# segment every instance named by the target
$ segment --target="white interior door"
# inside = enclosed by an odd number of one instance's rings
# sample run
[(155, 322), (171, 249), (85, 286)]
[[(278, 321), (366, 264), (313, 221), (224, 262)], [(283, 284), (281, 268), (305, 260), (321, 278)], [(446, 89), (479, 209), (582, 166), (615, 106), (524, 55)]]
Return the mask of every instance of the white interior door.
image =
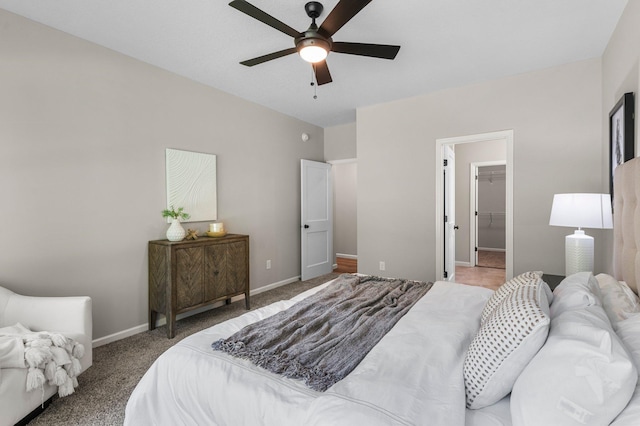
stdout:
[(452, 147), (446, 144), (443, 148), (443, 156), (444, 160), (443, 167), (444, 199), (444, 228), (444, 268), (443, 279), (450, 281), (454, 281), (455, 277), (455, 179), (455, 155)]
[(306, 280), (332, 272), (333, 268), (333, 204), (331, 169), (330, 164), (306, 160), (301, 160), (301, 279)]

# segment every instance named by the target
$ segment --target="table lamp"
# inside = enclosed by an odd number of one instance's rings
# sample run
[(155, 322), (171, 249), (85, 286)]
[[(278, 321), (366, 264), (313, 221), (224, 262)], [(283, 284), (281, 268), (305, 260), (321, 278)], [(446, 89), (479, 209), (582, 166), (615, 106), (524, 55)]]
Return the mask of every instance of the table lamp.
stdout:
[(609, 229), (613, 227), (611, 203), (610, 194), (574, 193), (575, 194), (555, 194), (553, 201), (549, 225), (555, 226), (574, 227), (578, 228), (574, 233), (565, 237), (565, 250), (566, 276), (583, 271), (594, 271), (594, 238), (585, 234), (581, 228)]

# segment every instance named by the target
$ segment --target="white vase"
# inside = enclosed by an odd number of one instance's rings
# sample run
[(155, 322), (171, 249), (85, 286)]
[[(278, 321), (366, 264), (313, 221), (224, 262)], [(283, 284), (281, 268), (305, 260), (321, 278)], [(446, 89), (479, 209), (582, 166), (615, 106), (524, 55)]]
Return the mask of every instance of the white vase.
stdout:
[(184, 229), (181, 225), (179, 219), (173, 219), (171, 224), (166, 233), (167, 239), (170, 241), (179, 241), (183, 240), (186, 235), (186, 231)]

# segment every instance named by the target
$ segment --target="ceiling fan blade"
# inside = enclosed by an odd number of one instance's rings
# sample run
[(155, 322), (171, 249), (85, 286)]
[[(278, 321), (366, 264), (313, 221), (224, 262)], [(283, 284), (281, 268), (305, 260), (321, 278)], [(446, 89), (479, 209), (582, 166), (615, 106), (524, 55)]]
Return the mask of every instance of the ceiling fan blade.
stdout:
[(332, 82), (331, 74), (330, 73), (326, 61), (322, 61), (312, 65), (315, 73), (317, 85), (321, 85), (326, 84)]
[(332, 47), (333, 52), (371, 57), (387, 59), (394, 59), (399, 51), (400, 46), (375, 44), (343, 42), (333, 42)]
[(323, 22), (318, 31), (326, 37), (331, 37), (344, 25), (373, 0), (341, 0), (334, 8)]
[(289, 48), (283, 50), (258, 57), (240, 62), (240, 64), (250, 67), (256, 65), (275, 59), (297, 52), (296, 48)]
[(263, 11), (249, 3), (243, 0), (233, 0), (228, 4), (232, 7), (264, 23), (292, 37), (298, 37), (300, 33), (291, 27), (280, 21)]

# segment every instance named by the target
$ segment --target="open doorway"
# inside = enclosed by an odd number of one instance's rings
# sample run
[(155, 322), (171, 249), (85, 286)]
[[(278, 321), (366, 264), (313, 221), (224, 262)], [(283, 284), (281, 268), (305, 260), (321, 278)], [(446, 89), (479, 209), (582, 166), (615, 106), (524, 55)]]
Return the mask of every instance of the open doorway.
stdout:
[(506, 165), (502, 162), (471, 163), (471, 175), (473, 180), (470, 184), (471, 205), (473, 209), (471, 213), (473, 220), (471, 224), (474, 228), (471, 233), (475, 242), (471, 258), (475, 261), (475, 266), (489, 268), (506, 269), (505, 253), (506, 252)]
[[(512, 216), (513, 190), (513, 130), (495, 132), (436, 140), (436, 194), (435, 198), (436, 218), (436, 248), (435, 252), (436, 280), (443, 280), (445, 254), (447, 249), (444, 234), (444, 228), (449, 225), (445, 222), (443, 209), (445, 194), (443, 174), (445, 146), (452, 146), (455, 151), (456, 170), (463, 169), (467, 175), (470, 170), (469, 166), (459, 167), (464, 162), (473, 162), (488, 161), (490, 158), (482, 158), (479, 154), (473, 159), (463, 160), (463, 148), (478, 148), (483, 143), (495, 142), (503, 144), (505, 152), (504, 156), (505, 170), (505, 208), (504, 212), (505, 234), (505, 265), (504, 276), (506, 280), (513, 276), (513, 220)], [(472, 259), (469, 248), (473, 245), (475, 250), (475, 239), (472, 233), (472, 224), (469, 190), (462, 197), (456, 184), (456, 222), (454, 227), (456, 235), (456, 263), (464, 263), (475, 266), (475, 251)], [(469, 177), (462, 179), (455, 179), (469, 185)], [(480, 148), (480, 152), (487, 151)], [(455, 281), (460, 281), (458, 276)]]
[(335, 257), (334, 272), (343, 273), (353, 273), (357, 271), (357, 159), (351, 159), (328, 161), (332, 165), (334, 204), (334, 247)]

